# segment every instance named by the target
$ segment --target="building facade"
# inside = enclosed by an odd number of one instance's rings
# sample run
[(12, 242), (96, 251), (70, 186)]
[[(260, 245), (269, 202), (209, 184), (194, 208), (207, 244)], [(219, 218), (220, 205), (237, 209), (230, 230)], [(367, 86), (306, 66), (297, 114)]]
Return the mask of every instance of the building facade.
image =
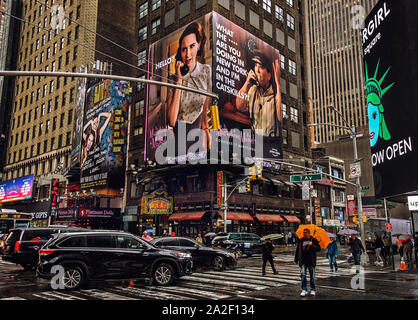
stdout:
[[(25, 0), (20, 3), (21, 7), (21, 22), (20, 28), (17, 33), (17, 47), (13, 53), (17, 58), (16, 70), (39, 71), (77, 72), (81, 70), (130, 76), (134, 74), (136, 56), (132, 39), (134, 34), (135, 4), (127, 0), (115, 2), (108, 0), (93, 1), (81, 0)], [(65, 208), (72, 202), (66, 191), (66, 186), (79, 178), (79, 166), (74, 166), (70, 172), (74, 123), (81, 114), (76, 114), (78, 87), (77, 79), (72, 77), (36, 77), (22, 76), (16, 78), (13, 90), (13, 94), (7, 102), (11, 109), (6, 145), (1, 151), (5, 158), (5, 164), (3, 168), (3, 181), (33, 174), (35, 180), (32, 200), (10, 204), (16, 208), (30, 213), (31, 202), (50, 200), (50, 187), (52, 178), (59, 178), (62, 201), (60, 205)], [(90, 191), (88, 200), (85, 192), (82, 200), (74, 193), (77, 203), (85, 202), (87, 204), (101, 202)], [(100, 208), (110, 208), (109, 198), (96, 206)], [(107, 63), (108, 68), (105, 70), (99, 66), (99, 61)], [(114, 205), (121, 209), (121, 199)], [(120, 192), (110, 197), (120, 196)]]
[[(331, 0), (321, 1), (305, 1), (307, 57), (308, 90), (314, 123), (330, 123), (342, 126), (348, 125), (332, 110), (327, 107), (332, 104), (343, 116), (350, 126), (355, 126), (360, 131), (367, 130), (368, 126), (367, 107), (365, 103), (363, 55), (361, 37), (361, 23), (377, 2), (377, 0), (365, 0), (355, 1), (349, 0), (335, 1)], [(325, 125), (312, 128), (313, 137), (312, 144), (315, 145), (334, 141), (336, 136), (341, 136), (347, 134), (347, 130)]]
[[(310, 162), (310, 142), (309, 132), (306, 126), (308, 119), (306, 87), (304, 17), (301, 1), (285, 0), (230, 0), (204, 1), (198, 0), (174, 1), (138, 0), (136, 10), (136, 17), (138, 67), (144, 70), (137, 72), (137, 77), (147, 78), (148, 46), (193, 21), (213, 11), (224, 17), (280, 51), (283, 122), (283, 161), (305, 165)], [(223, 211), (217, 204), (217, 173), (222, 170), (226, 182), (233, 186), (227, 190), (232, 191), (235, 182), (242, 179), (245, 167), (236, 165), (188, 165), (158, 166), (149, 159), (144, 157), (147, 105), (147, 88), (139, 84), (134, 93), (134, 106), (131, 111), (129, 154), (125, 194), (126, 204), (123, 228), (135, 234), (153, 228), (158, 235), (165, 229), (178, 234), (191, 236), (213, 230), (223, 230)], [(260, 234), (293, 231), (299, 223), (305, 220), (308, 202), (302, 201), (301, 186), (289, 182), (290, 167), (282, 165), (279, 171), (264, 169), (262, 179), (254, 182), (249, 193), (245, 188), (237, 188), (228, 199), (228, 212), (227, 231), (251, 231)], [(143, 209), (147, 199), (156, 197), (156, 193), (165, 192), (165, 197), (173, 198), (173, 207), (161, 215)], [(168, 203), (168, 199), (159, 200)]]

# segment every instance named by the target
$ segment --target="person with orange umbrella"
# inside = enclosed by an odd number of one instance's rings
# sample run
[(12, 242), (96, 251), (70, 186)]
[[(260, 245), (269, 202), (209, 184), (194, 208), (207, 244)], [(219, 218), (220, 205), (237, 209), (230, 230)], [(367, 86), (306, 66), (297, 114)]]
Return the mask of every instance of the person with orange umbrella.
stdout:
[[(303, 233), (298, 242), (296, 249), (294, 263), (299, 264), (301, 277), (302, 287), (302, 291), (300, 295), (303, 297), (307, 295), (307, 270), (309, 270), (310, 281), (310, 285), (311, 289), (310, 294), (315, 297), (316, 283), (315, 271), (316, 263), (316, 252), (319, 252), (321, 249), (320, 245), (317, 239), (311, 236), (311, 232), (309, 228), (304, 228), (302, 232)], [(296, 234), (299, 236), (297, 231)]]

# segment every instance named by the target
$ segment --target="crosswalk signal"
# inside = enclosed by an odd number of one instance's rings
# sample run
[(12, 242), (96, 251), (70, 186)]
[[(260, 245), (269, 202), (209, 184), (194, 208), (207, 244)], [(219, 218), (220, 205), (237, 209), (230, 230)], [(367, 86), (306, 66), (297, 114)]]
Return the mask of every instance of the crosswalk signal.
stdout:
[(262, 167), (260, 163), (257, 163), (256, 165), (256, 169), (257, 179), (260, 179), (261, 181), (262, 177)]
[(247, 180), (246, 185), (246, 190), (247, 192), (251, 192), (251, 181), (249, 180)]
[(219, 112), (218, 107), (217, 105), (212, 105), (209, 109), (207, 113), (208, 115), (208, 128), (211, 130), (219, 130), (220, 128)]

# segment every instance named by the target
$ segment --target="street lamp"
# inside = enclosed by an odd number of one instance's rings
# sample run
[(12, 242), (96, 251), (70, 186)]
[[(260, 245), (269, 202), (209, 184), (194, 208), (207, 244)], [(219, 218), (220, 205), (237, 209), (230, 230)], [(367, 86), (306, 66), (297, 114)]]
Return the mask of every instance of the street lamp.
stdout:
[[(316, 213), (314, 212), (312, 212), (312, 194), (313, 184), (310, 180), (309, 183), (309, 211), (310, 217), (312, 222), (316, 223)], [(329, 158), (329, 156), (322, 156), (314, 160), (311, 165), (311, 169), (313, 169), (313, 166), (320, 160), (327, 158)], [(315, 219), (312, 218), (314, 217)]]
[[(333, 105), (329, 105), (328, 108), (331, 109), (340, 116), (345, 125), (345, 126), (328, 123), (320, 123), (308, 124), (308, 126), (320, 126), (324, 125), (331, 126), (344, 129), (350, 131), (350, 137), (352, 138), (353, 142), (354, 162), (358, 162), (362, 159), (358, 159), (357, 142), (356, 129), (354, 125), (350, 126), (349, 124), (343, 116)], [(363, 219), (362, 203), (361, 190), (360, 178), (358, 175), (356, 178), (356, 183), (358, 203), (358, 210), (360, 227), (361, 241), (365, 249), (366, 247), (365, 242), (365, 233)], [(367, 262), (369, 261), (366, 249), (365, 250), (364, 255), (365, 261)]]

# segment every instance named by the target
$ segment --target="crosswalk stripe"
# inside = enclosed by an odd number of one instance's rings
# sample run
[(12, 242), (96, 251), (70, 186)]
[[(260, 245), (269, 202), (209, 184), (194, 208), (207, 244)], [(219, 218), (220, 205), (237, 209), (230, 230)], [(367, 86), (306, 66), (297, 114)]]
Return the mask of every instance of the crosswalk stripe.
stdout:
[(52, 292), (42, 292), (38, 294), (32, 294), (35, 296), (42, 298), (46, 297), (49, 300), (87, 300), (84, 298), (79, 297), (72, 295), (63, 293), (61, 292), (56, 291)]
[(182, 279), (197, 282), (202, 282), (206, 283), (215, 284), (227, 285), (239, 288), (243, 288), (251, 290), (262, 290), (268, 288), (267, 286), (249, 284), (232, 281), (213, 279), (194, 276), (183, 276)]
[(285, 285), (283, 284), (279, 285), (277, 282), (282, 283), (280, 282), (294, 284), (299, 282), (300, 281), (290, 279), (290, 277), (284, 277), (279, 275), (271, 276), (273, 277), (268, 276), (264, 276), (260, 275), (258, 276), (252, 273), (244, 272), (231, 271), (227, 271), (226, 270), (227, 274), (233, 275), (240, 276), (247, 281), (247, 279), (255, 279), (255, 280), (259, 279), (263, 284), (268, 285), (275, 287)]
[(219, 285), (215, 287), (213, 285), (209, 284), (193, 282), (194, 283), (189, 283), (185, 281), (180, 284), (184, 287), (188, 287), (197, 288), (204, 290), (210, 290), (217, 293), (221, 293), (231, 295), (241, 294), (245, 294), (249, 292), (247, 291), (243, 291), (235, 289), (235, 290), (230, 287), (221, 285)]
[(169, 286), (167, 287), (158, 287), (158, 290), (161, 291), (165, 292), (170, 293), (173, 291), (180, 293), (183, 293), (189, 295), (193, 295), (202, 298), (202, 297), (213, 300), (225, 299), (231, 297), (228, 295), (221, 295), (207, 291), (202, 291), (194, 289), (181, 287), (179, 286)]
[(185, 297), (180, 295), (172, 294), (161, 292), (147, 288), (129, 287), (117, 287), (113, 289), (121, 293), (126, 294), (130, 294), (136, 296), (140, 295), (142, 299), (143, 298), (151, 298), (161, 300), (196, 300), (193, 298)]
[[(243, 283), (249, 285), (249, 284), (256, 285), (270, 286), (274, 286), (277, 285), (273, 282), (270, 282), (266, 281), (253, 279), (246, 277), (247, 278), (239, 277), (234, 279), (234, 282), (239, 284)], [(218, 279), (221, 280), (225, 279), (225, 280), (229, 278), (224, 275), (220, 275), (214, 274), (218, 272), (211, 271), (200, 274), (200, 278)], [(240, 273), (236, 275), (240, 276)]]
[(27, 300), (27, 299), (17, 296), (12, 297), (0, 298), (0, 300)]
[(115, 294), (111, 292), (95, 289), (90, 289), (86, 290), (79, 290), (79, 292), (88, 296), (90, 296), (104, 300), (137, 300), (137, 299), (126, 296)]

